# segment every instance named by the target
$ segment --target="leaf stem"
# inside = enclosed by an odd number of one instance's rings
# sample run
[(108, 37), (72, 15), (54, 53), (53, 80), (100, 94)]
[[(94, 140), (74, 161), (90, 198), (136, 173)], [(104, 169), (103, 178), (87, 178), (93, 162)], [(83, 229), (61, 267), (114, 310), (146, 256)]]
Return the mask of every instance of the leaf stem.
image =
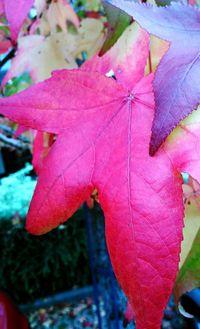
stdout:
[(149, 51), (148, 59), (149, 69), (149, 73), (152, 73), (153, 69), (152, 68), (152, 64), (151, 51)]

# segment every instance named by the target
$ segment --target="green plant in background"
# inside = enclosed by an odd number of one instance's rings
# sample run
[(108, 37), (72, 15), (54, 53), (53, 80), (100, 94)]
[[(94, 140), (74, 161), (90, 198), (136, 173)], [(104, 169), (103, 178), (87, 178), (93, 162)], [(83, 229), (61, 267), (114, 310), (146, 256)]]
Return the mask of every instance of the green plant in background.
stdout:
[(9, 81), (5, 86), (3, 90), (4, 97), (5, 96), (9, 96), (25, 89), (32, 84), (32, 80), (28, 72), (24, 72), (24, 73), (20, 75), (9, 80)]

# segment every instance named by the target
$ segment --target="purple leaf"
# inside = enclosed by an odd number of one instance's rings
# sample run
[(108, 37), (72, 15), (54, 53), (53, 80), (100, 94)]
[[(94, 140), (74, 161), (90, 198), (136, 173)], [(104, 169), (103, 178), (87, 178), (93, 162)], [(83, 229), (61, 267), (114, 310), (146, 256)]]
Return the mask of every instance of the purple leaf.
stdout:
[(156, 106), (156, 110), (152, 129), (152, 133), (150, 145), (150, 154), (153, 155), (172, 130), (178, 123), (195, 109), (200, 102), (200, 11), (196, 8), (178, 3), (174, 3), (169, 7), (157, 7), (145, 4), (141, 5), (133, 2), (122, 0), (112, 0), (112, 4), (118, 7), (134, 17), (139, 24), (149, 32), (159, 37), (171, 42), (171, 46), (161, 61), (155, 75), (154, 86)]

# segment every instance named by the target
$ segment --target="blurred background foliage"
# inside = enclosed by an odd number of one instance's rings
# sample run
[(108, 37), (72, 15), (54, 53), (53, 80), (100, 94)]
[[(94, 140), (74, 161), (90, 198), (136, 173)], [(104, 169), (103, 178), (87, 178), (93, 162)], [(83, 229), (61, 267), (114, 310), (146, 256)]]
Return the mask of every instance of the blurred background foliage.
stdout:
[(36, 182), (36, 178), (30, 176), (32, 166), (28, 163), (25, 168), (0, 180), (0, 247), (1, 251), (0, 256), (0, 290), (5, 290), (19, 303), (25, 303), (33, 301), (33, 300), (77, 287), (81, 287), (87, 285), (91, 282), (90, 278), (85, 224), (83, 210), (79, 209), (69, 221), (46, 235), (40, 236), (31, 236), (25, 229), (25, 218)]

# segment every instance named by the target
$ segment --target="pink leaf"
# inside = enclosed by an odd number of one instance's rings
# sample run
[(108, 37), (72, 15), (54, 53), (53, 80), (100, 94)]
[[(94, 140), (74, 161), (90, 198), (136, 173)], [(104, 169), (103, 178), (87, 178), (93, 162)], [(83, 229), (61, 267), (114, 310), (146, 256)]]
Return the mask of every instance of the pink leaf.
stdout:
[[(134, 43), (138, 47), (129, 47), (127, 42), (127, 55), (118, 57), (114, 65), (121, 68), (122, 74), (116, 71), (116, 80), (106, 77), (102, 73), (79, 70), (65, 70), (54, 73), (51, 78), (9, 98), (0, 100), (0, 112), (13, 120), (35, 129), (54, 133), (58, 135), (45, 160), (31, 204), (27, 220), (27, 227), (30, 232), (36, 234), (44, 233), (55, 227), (67, 219), (90, 195), (96, 187), (99, 194), (99, 201), (105, 214), (107, 243), (115, 273), (135, 312), (137, 329), (159, 329), (164, 309), (172, 290), (178, 267), (183, 221), (182, 177), (164, 150), (154, 157), (149, 156), (149, 144), (154, 113), (154, 101), (152, 89), (152, 76), (142, 77), (149, 50), (146, 35), (136, 27), (128, 33), (135, 33)], [(131, 64), (128, 72), (126, 66), (126, 60), (134, 49), (135, 64)], [(104, 70), (105, 63), (112, 63), (107, 53), (102, 65), (98, 63), (98, 71)], [(117, 41), (126, 46), (122, 37)]]
[[(10, 119), (30, 128), (57, 134), (71, 126), (80, 124), (94, 115), (96, 108), (99, 108), (98, 118), (97, 116), (96, 124), (101, 125), (103, 120), (111, 114), (110, 104), (117, 103), (118, 99), (122, 99), (124, 95), (124, 90), (111, 79), (109, 79), (97, 72), (93, 72), (93, 79), (91, 79), (91, 73), (78, 70), (62, 70), (54, 72), (52, 78), (37, 84), (18, 94), (12, 96), (5, 99), (1, 99), (1, 113), (9, 117)], [(107, 108), (107, 112), (103, 113), (100, 108)], [(38, 97), (34, 97), (37, 93)], [(94, 79), (97, 82), (94, 84)], [(107, 84), (109, 80), (109, 87)], [(80, 110), (82, 114), (80, 117)]]
[[(91, 177), (93, 169), (93, 152), (90, 148), (85, 153), (85, 147), (87, 148), (88, 139), (85, 139), (85, 143), (80, 143), (80, 134), (76, 133), (72, 130), (60, 137), (51, 148), (39, 176), (38, 182), (29, 212), (29, 218), (27, 222), (27, 229), (35, 234), (42, 234), (57, 226), (71, 216), (90, 195), (93, 189), (91, 182)], [(63, 152), (63, 141), (66, 147), (66, 152)], [(82, 172), (82, 168), (85, 168), (81, 176), (78, 172)], [(68, 184), (68, 192), (66, 189), (66, 184)], [(73, 144), (73, 150), (71, 147)], [(51, 165), (53, 162), (53, 168)]]
[(130, 303), (128, 301), (126, 308), (126, 312), (125, 310), (124, 317), (123, 326), (125, 327), (131, 322), (135, 320), (135, 316), (134, 312)]
[(18, 34), (24, 21), (28, 14), (28, 13), (32, 6), (34, 2), (34, 0), (4, 0), (5, 13), (9, 23), (11, 32), (11, 38), (15, 41), (17, 40)]
[(4, 14), (4, 0), (0, 0), (0, 15)]

